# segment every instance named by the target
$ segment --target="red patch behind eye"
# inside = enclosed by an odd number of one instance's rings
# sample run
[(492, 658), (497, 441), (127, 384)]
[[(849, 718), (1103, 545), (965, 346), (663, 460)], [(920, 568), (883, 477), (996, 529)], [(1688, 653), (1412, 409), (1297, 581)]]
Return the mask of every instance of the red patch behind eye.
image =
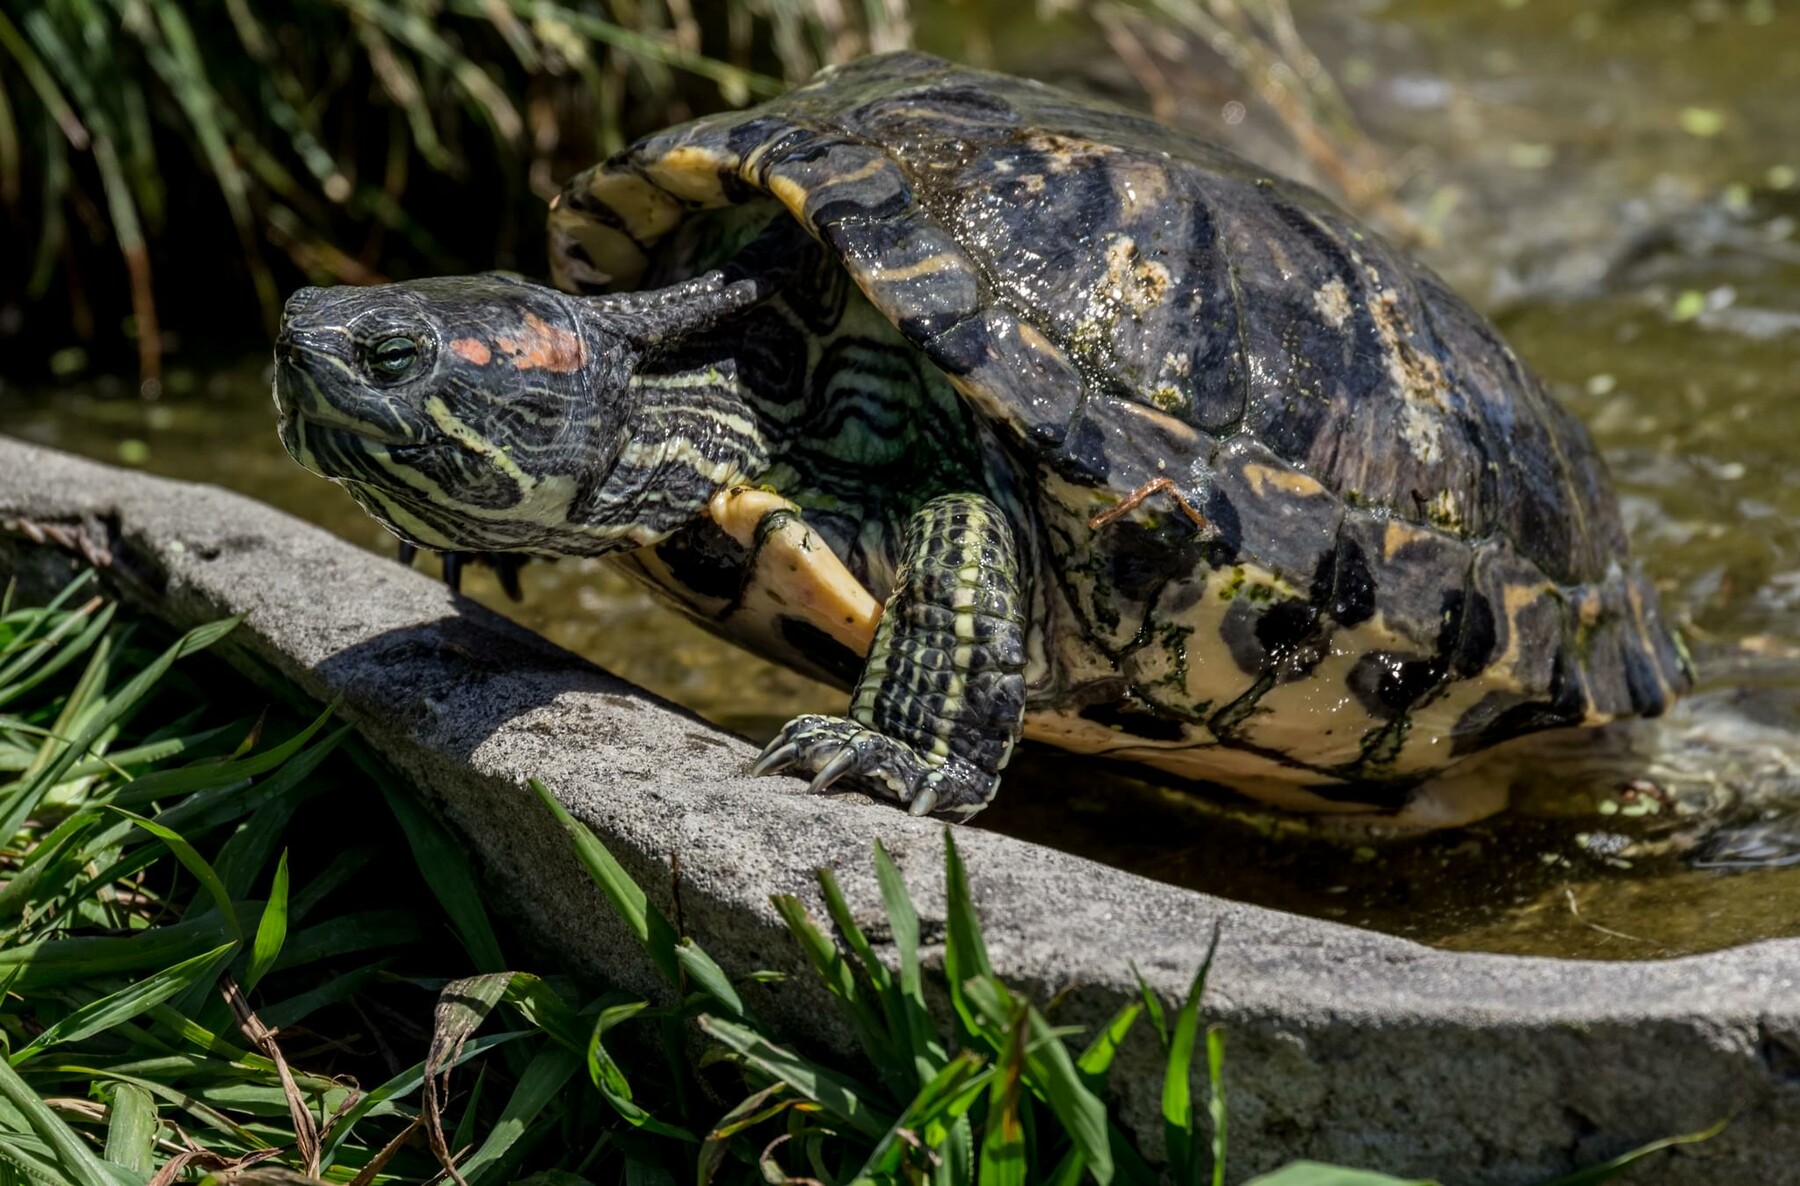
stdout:
[(449, 346), (452, 351), (467, 361), (477, 366), (485, 366), (492, 360), (492, 352), (486, 344), (474, 338), (461, 338), (450, 341)]
[(585, 344), (579, 335), (565, 328), (553, 327), (531, 312), (525, 310), (522, 314), (522, 330), (518, 338), (499, 337), (494, 340), (499, 349), (513, 359), (515, 367), (521, 370), (542, 369), (557, 373), (571, 373), (581, 368), (586, 363)]

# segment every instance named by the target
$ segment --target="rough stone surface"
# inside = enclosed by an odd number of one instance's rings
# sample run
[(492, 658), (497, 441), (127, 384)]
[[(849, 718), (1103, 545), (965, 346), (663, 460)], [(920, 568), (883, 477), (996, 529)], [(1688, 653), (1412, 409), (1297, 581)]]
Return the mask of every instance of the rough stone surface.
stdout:
[[(1301, 1156), (1462, 1183), (1537, 1182), (1645, 1141), (1734, 1118), (1720, 1138), (1660, 1155), (1629, 1180), (1681, 1186), (1795, 1182), (1800, 1162), (1800, 940), (1782, 940), (1678, 961), (1603, 963), (1444, 953), (1393, 938), (1207, 897), (968, 827), (957, 832), (999, 972), (1045, 996), (1067, 991), (1058, 1020), (1094, 1025), (1135, 992), (1129, 958), (1167, 1002), (1177, 1000), (1219, 927), (1208, 1011), (1228, 1028), (1232, 1179)], [(72, 560), (55, 544), (32, 543), (22, 523), (57, 528), (111, 554), (111, 581), (129, 599), (179, 626), (242, 613), (225, 653), (253, 676), (277, 672), (320, 700), (343, 697), (342, 713), (427, 793), (480, 859), (495, 892), (525, 927), (576, 970), (649, 991), (655, 976), (570, 855), (565, 840), (522, 784), (540, 776), (727, 970), (802, 969), (767, 898), (785, 890), (815, 901), (813, 870), (833, 867), (860, 917), (880, 917), (868, 849), (878, 837), (898, 859), (930, 930), (942, 918), (941, 827), (856, 797), (809, 797), (799, 781), (743, 778), (753, 748), (418, 576), (265, 506), (217, 489), (145, 477), (0, 438), (0, 573), (42, 584), (67, 577)], [(1159, 1088), (1155, 1049), (1142, 1026), (1118, 1062), (1114, 1083), (1126, 1120), (1155, 1141)], [(758, 1006), (794, 1030), (818, 1035), (820, 999), (804, 973)]]

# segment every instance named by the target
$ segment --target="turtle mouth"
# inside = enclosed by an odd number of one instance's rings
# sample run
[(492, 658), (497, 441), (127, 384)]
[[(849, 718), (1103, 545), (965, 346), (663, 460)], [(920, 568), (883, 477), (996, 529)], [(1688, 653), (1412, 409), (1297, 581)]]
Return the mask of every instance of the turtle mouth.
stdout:
[(303, 345), (284, 333), (278, 342), (273, 394), (278, 413), (278, 433), (286, 451), (305, 468), (328, 478), (361, 476), (372, 466), (406, 465), (432, 447), (428, 427), (400, 401), (362, 392), (337, 355)]

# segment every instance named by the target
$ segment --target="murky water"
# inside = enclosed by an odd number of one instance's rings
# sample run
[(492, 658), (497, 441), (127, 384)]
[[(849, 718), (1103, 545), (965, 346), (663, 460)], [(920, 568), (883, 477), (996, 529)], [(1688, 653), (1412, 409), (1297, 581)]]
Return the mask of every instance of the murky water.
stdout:
[[(1158, 878), (1455, 947), (1640, 959), (1800, 932), (1800, 828), (1784, 762), (1800, 762), (1800, 392), (1800, 40), (1800, 7), (1769, 2), (1367, 1), (1352, 5), (1299, 4), (1305, 31), (1405, 180), (1398, 197), (1424, 235), (1420, 253), (1497, 318), (1513, 344), (1593, 426), (1621, 487), (1636, 548), (1697, 647), (1704, 685), (1676, 729), (1726, 731), (1723, 753), (1758, 751), (1742, 779), (1702, 747), (1689, 753), (1696, 776), (1756, 785), (1771, 798), (1738, 808), (1733, 828), (1692, 852), (1628, 793), (1570, 775), (1500, 818), (1453, 834), (1370, 844), (1125, 778), (1107, 767), (1026, 751), (980, 824), (1085, 852)], [(5, 432), (160, 473), (210, 479), (270, 501), (387, 554), (391, 543), (342, 493), (293, 466), (277, 446), (262, 360), (198, 373), (174, 367), (160, 401), (142, 402), (124, 383), (82, 382), (51, 393), (0, 387)], [(843, 696), (734, 650), (660, 609), (597, 562), (529, 565), (523, 604), (509, 605), (485, 571), (468, 576), (468, 593), (615, 671), (754, 737), (766, 736), (795, 711), (842, 709)], [(1205, 55), (1152, 45), (1168, 87), (1192, 97), (1179, 116), (1284, 169), (1305, 169), (1255, 107), (1239, 118)], [(984, 43), (999, 65), (1023, 68), (1095, 58), (1064, 46), (1018, 62), (1022, 47), (989, 29)], [(966, 27), (923, 19), (924, 36), (952, 54), (969, 50)], [(1099, 67), (1096, 84), (1124, 97), (1133, 87), (1117, 67)]]

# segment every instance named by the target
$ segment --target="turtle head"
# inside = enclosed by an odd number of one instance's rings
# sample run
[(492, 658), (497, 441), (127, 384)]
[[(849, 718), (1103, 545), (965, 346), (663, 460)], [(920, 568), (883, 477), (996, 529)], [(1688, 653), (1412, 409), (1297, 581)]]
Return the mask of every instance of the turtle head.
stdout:
[(342, 484), (368, 511), (406, 540), (446, 551), (602, 552), (587, 520), (631, 434), (635, 400), (630, 395), (638, 349), (591, 314), (582, 299), (504, 276), (479, 274), (374, 286), (301, 289), (286, 303), (276, 349), (275, 393), (284, 447), (304, 467)]

